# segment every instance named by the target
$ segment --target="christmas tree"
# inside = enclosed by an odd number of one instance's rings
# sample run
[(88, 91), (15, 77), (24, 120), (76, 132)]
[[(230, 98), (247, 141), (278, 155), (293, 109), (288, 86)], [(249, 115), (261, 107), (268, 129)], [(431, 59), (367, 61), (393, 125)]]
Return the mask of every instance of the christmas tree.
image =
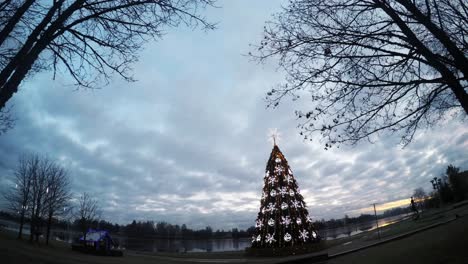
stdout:
[(320, 238), (314, 226), (306, 208), (306, 205), (302, 196), (299, 192), (299, 188), (286, 159), (275, 142), (274, 146), (267, 164), (264, 179), (264, 184), (260, 210), (256, 221), (255, 232), (252, 238), (252, 248), (281, 248), (299, 246), (319, 242)]

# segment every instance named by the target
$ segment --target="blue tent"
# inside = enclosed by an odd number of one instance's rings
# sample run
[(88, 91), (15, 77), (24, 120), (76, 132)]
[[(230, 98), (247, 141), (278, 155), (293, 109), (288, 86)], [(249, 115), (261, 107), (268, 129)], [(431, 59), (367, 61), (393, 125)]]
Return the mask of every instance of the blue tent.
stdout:
[(89, 229), (85, 236), (82, 237), (78, 240), (84, 244), (89, 247), (94, 247), (96, 251), (105, 250), (105, 251), (109, 251), (110, 250), (112, 245), (114, 244), (110, 236), (108, 231), (102, 230), (97, 230)]

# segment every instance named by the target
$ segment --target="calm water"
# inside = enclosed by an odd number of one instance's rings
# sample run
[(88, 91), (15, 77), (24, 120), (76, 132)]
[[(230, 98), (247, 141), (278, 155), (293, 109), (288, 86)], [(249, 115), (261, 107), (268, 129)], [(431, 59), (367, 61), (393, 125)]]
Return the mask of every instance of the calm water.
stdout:
[[(132, 239), (124, 237), (114, 237), (123, 248), (134, 250), (156, 252), (211, 252), (234, 251), (241, 251), (250, 246), (251, 242), (250, 238), (246, 238), (234, 239), (230, 238), (220, 239), (200, 239), (196, 240), (188, 239)], [(367, 231), (376, 229), (376, 224), (374, 220), (369, 222), (348, 226), (341, 228), (323, 230), (319, 230), (320, 235), (327, 240), (331, 240), (355, 235)], [(400, 221), (410, 216), (406, 214), (397, 216), (389, 217), (378, 220), (379, 227), (387, 226)], [(53, 231), (56, 240), (66, 240), (70, 241), (67, 231)], [(3, 224), (6, 229), (18, 231), (18, 224), (13, 222), (0, 220), (0, 224)], [(25, 234), (30, 233), (27, 224), (24, 229)], [(80, 234), (75, 232), (69, 237), (75, 237)]]
[[(251, 242), (249, 238), (237, 239), (220, 239), (198, 240), (181, 240), (177, 239), (169, 240), (163, 239), (141, 240), (134, 240), (122, 238), (118, 241), (128, 249), (141, 250), (156, 252), (210, 252), (233, 251), (239, 251), (243, 250), (251, 245)], [(331, 240), (355, 235), (366, 231), (370, 231), (376, 229), (376, 221), (370, 221), (368, 222), (355, 225), (351, 225), (341, 228), (323, 230), (319, 230), (320, 235), (327, 240)], [(405, 219), (409, 216), (406, 214), (397, 216), (389, 217), (377, 220), (379, 227), (387, 226)]]
[(233, 251), (240, 251), (250, 246), (251, 242), (249, 238), (230, 239), (232, 238), (220, 239), (200, 239), (196, 240), (188, 239), (150, 239), (146, 240), (134, 239), (120, 238), (119, 243), (128, 249), (149, 251), (154, 252), (210, 252)]
[[(376, 229), (377, 227), (375, 220), (373, 221), (356, 224), (349, 225), (344, 227), (333, 229), (319, 230), (320, 235), (327, 240), (339, 239), (340, 238), (352, 236), (366, 231), (370, 231)], [(378, 220), (378, 226), (381, 227), (387, 226), (396, 223), (405, 219), (411, 216), (411, 214), (403, 214), (401, 215), (384, 218)]]

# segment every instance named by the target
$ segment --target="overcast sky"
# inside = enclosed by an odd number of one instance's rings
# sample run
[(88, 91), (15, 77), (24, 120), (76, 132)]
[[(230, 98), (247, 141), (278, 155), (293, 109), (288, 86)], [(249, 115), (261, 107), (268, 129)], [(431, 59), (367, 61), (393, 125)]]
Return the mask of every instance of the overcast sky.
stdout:
[(279, 7), (281, 1), (272, 0), (256, 1), (219, 1), (220, 8), (205, 12), (210, 21), (219, 22), (216, 31), (206, 32), (184, 28), (172, 30), (161, 41), (148, 43), (134, 69), (137, 83), (126, 83), (116, 77), (110, 85), (100, 90), (74, 90), (66, 76), (59, 76), (54, 82), (51, 73), (38, 74), (24, 82), (19, 91), (9, 103), (17, 120), (16, 127), (0, 137), (0, 181), (2, 188), (10, 188), (15, 185), (10, 181), (13, 169), (20, 153), (39, 152), (57, 160), (68, 169), (73, 182), (73, 191), (77, 194), (87, 191), (99, 198), (104, 219), (123, 224), (134, 219), (164, 221), (199, 228), (209, 225), (215, 228), (247, 227), (253, 225), (259, 208), (265, 167), (272, 148), (267, 136), (270, 128), (277, 128), (281, 134), (280, 148), (290, 164), (312, 216), (317, 219), (355, 215), (366, 211), (371, 203), (385, 203), (408, 198), (416, 187), (422, 187), (429, 191), (431, 178), (442, 174), (449, 163), (468, 170), (468, 127), (459, 120), (448, 121), (441, 126), (418, 134), (412, 144), (402, 150), (398, 138), (386, 135), (374, 144), (364, 143), (355, 146), (325, 151), (318, 137), (312, 143), (303, 141), (296, 127), (293, 102), (285, 101), (276, 109), (266, 109), (263, 99), (267, 91), (283, 80), (284, 74), (277, 69), (275, 59), (264, 65), (255, 63), (245, 56), (261, 38), (264, 24)]

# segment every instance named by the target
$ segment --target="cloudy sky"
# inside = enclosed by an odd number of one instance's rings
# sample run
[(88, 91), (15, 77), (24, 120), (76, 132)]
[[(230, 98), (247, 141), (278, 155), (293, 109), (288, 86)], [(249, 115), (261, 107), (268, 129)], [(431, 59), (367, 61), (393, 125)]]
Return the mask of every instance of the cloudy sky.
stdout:
[(267, 109), (263, 99), (266, 92), (284, 79), (283, 73), (277, 69), (275, 59), (264, 65), (255, 63), (245, 56), (260, 39), (265, 21), (280, 8), (281, 1), (266, 0), (258, 1), (219, 1), (220, 8), (207, 10), (206, 15), (211, 21), (218, 22), (217, 30), (209, 32), (181, 28), (169, 31), (162, 41), (148, 43), (134, 67), (137, 83), (127, 83), (116, 77), (110, 85), (100, 90), (75, 90), (67, 76), (62, 76), (53, 81), (50, 73), (38, 74), (27, 80), (9, 103), (17, 120), (16, 127), (0, 137), (0, 178), (2, 188), (11, 188), (14, 184), (10, 181), (13, 168), (19, 155), (26, 152), (39, 152), (57, 160), (69, 170), (75, 194), (88, 191), (100, 199), (104, 219), (123, 224), (134, 219), (164, 221), (200, 228), (209, 225), (215, 228), (247, 227), (253, 225), (259, 207), (265, 166), (273, 145), (267, 138), (269, 129), (276, 128), (281, 132), (280, 147), (288, 160), (312, 215), (316, 218), (342, 217), (346, 214), (355, 215), (368, 211), (371, 203), (383, 204), (408, 198), (416, 187), (422, 187), (429, 191), (431, 178), (442, 174), (449, 163), (468, 170), (468, 127), (459, 120), (448, 121), (441, 126), (418, 134), (412, 144), (403, 149), (398, 144), (398, 138), (386, 135), (374, 144), (365, 143), (355, 146), (325, 151), (318, 137), (314, 142), (304, 142), (298, 133), (294, 112), (296, 105), (286, 100), (278, 109)]

